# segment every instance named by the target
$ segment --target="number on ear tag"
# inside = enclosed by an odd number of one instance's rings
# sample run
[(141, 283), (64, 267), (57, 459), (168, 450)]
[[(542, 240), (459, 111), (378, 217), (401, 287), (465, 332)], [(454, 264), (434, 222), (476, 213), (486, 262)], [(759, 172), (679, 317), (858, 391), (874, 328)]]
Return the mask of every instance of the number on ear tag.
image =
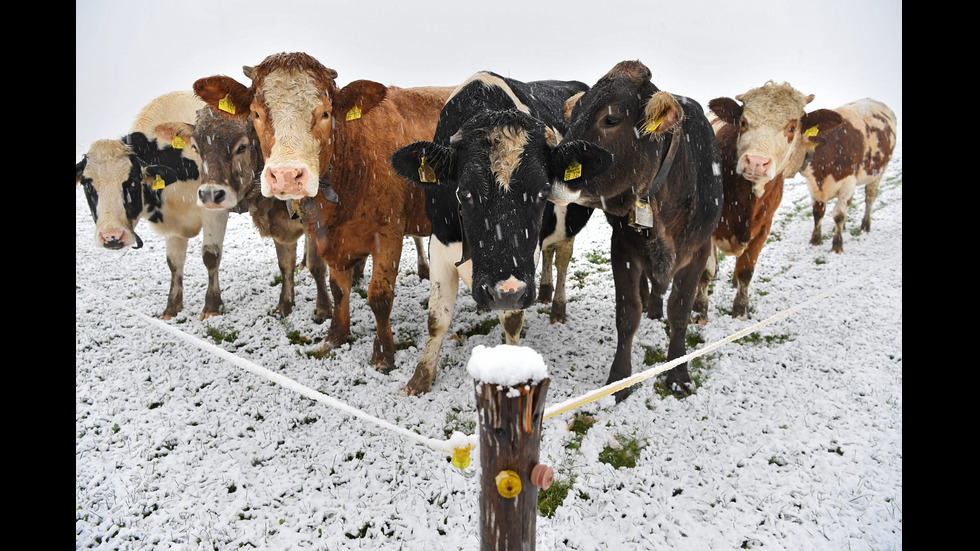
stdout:
[(218, 104), (219, 111), (220, 110), (227, 112), (231, 114), (236, 114), (236, 108), (233, 102), (230, 100), (228, 95), (227, 95), (219, 101)]
[(151, 186), (153, 190), (159, 190), (165, 188), (165, 183), (159, 174), (158, 174), (153, 182)]
[(361, 111), (358, 106), (355, 105), (347, 112), (346, 117), (346, 121), (349, 121), (361, 118)]
[(582, 170), (582, 166), (578, 161), (574, 161), (566, 168), (564, 175), (564, 181), (567, 181), (581, 177)]
[(186, 142), (179, 136), (175, 136), (172, 141), (171, 146), (175, 149), (184, 149), (186, 146)]
[(425, 183), (435, 183), (437, 180), (435, 170), (429, 165), (427, 165), (424, 157), (421, 157), (421, 162), (418, 170), (420, 182)]
[(813, 126), (804, 132), (804, 136), (810, 137), (815, 136), (818, 134), (818, 130), (819, 130), (817, 126)]

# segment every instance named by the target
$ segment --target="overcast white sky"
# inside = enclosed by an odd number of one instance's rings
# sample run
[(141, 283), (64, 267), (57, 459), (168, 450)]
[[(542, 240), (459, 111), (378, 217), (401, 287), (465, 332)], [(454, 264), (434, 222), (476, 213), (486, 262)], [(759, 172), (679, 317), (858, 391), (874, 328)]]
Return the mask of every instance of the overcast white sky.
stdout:
[(401, 86), (458, 84), (476, 71), (486, 69), (521, 80), (572, 79), (591, 85), (620, 60), (639, 59), (652, 69), (654, 83), (661, 89), (692, 97), (705, 106), (712, 97), (736, 95), (772, 79), (816, 96), (810, 108), (829, 108), (868, 96), (889, 104), (902, 124), (902, 0), (525, 0), (362, 0), (354, 2), (323, 0), (76, 0), (76, 145), (125, 134), (139, 109), (160, 93), (191, 87), (196, 78), (224, 73), (248, 85), (241, 66), (259, 64), (268, 54), (302, 50), (339, 72), (338, 84), (364, 78)]

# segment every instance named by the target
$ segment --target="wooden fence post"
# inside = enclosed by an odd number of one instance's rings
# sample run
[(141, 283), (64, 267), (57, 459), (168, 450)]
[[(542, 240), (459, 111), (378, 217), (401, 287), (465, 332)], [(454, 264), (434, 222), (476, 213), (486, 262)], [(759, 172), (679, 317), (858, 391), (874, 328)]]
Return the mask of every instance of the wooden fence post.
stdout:
[[(481, 550), (488, 551), (519, 550), (534, 551), (538, 488), (547, 488), (553, 476), (551, 469), (538, 463), (545, 398), (549, 379), (529, 377), (522, 383), (499, 384), (475, 373), (470, 369), (475, 378), (477, 412), (479, 423), (479, 444), (482, 479), (480, 502)], [(509, 365), (504, 368), (512, 373), (514, 366)], [(544, 367), (539, 355), (530, 350), (536, 356)], [(480, 347), (474, 350), (475, 357)]]

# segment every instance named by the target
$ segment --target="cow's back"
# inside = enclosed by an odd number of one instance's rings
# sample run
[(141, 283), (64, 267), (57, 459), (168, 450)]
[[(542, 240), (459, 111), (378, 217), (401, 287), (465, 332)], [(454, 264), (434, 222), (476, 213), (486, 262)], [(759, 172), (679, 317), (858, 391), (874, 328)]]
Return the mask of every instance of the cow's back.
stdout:
[(897, 133), (897, 120), (893, 111), (884, 104), (872, 99), (862, 99), (833, 109), (843, 117), (843, 123), (833, 130), (822, 135), (818, 146), (814, 149), (811, 162), (802, 172), (817, 190), (822, 190), (827, 183), (838, 183), (854, 177), (856, 185), (862, 185), (879, 175), (887, 165), (894, 150)]
[(131, 132), (141, 132), (150, 137), (154, 137), (154, 130), (158, 124), (168, 122), (182, 122), (190, 124), (195, 123), (198, 110), (207, 105), (190, 91), (175, 91), (160, 96), (144, 107), (139, 113), (132, 124)]

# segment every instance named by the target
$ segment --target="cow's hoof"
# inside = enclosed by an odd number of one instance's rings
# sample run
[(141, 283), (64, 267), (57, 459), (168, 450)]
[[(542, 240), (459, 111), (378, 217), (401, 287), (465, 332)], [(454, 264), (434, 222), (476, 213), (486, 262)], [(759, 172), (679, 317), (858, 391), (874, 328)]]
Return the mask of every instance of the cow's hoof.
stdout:
[(200, 316), (200, 320), (205, 320), (210, 318), (214, 316), (220, 315), (220, 312), (202, 312)]
[(324, 323), (326, 320), (331, 318), (332, 312), (329, 311), (325, 312), (315, 312), (313, 318), (314, 323), (319, 324), (317, 325)]
[(414, 396), (428, 393), (431, 389), (431, 383), (428, 381), (421, 381), (413, 377), (401, 392), (401, 395), (406, 396)]

